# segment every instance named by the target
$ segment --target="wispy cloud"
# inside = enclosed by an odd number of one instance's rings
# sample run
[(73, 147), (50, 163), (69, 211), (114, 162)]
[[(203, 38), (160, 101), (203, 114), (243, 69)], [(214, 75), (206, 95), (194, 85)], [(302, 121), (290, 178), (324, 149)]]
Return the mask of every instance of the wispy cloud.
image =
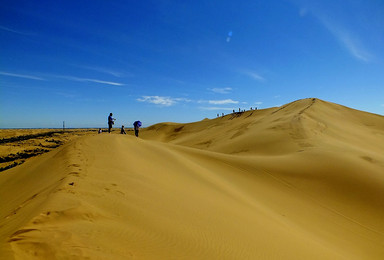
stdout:
[(82, 78), (70, 76), (57, 76), (55, 77), (62, 78), (68, 80), (83, 82), (90, 82), (102, 84), (117, 86), (122, 86), (125, 84), (115, 82), (100, 80), (96, 79)]
[(12, 29), (4, 26), (0, 26), (0, 30), (1, 30), (17, 34), (28, 36), (35, 35), (32, 33), (24, 32)]
[(209, 104), (218, 105), (233, 104), (238, 104), (239, 102), (240, 101), (235, 101), (231, 99), (226, 99), (224, 100), (209, 100), (208, 102)]
[(23, 78), (27, 79), (38, 80), (42, 81), (46, 79), (39, 77), (31, 75), (19, 74), (11, 73), (0, 71), (0, 75), (12, 77)]
[(248, 70), (244, 70), (243, 72), (242, 70), (242, 73), (250, 77), (255, 80), (262, 82), (266, 81), (266, 79), (259, 74), (259, 73)]
[(164, 96), (142, 96), (142, 97), (137, 99), (137, 101), (141, 102), (145, 102), (163, 106), (171, 106), (176, 104), (180, 102), (190, 102), (190, 100), (185, 98), (175, 98)]
[(333, 36), (340, 44), (344, 48), (355, 58), (361, 61), (368, 62), (374, 58), (372, 54), (364, 47), (361, 37), (358, 37), (352, 26), (348, 26), (342, 19), (339, 9), (344, 10), (344, 7), (338, 6), (328, 6), (325, 4), (316, 4), (310, 1), (291, 0), (297, 4), (300, 9), (299, 14), (302, 18), (303, 17), (310, 14), (318, 20)]
[(100, 67), (85, 66), (77, 65), (72, 65), (79, 68), (87, 69), (85, 70), (90, 70), (106, 74), (111, 75), (117, 77), (132, 76), (134, 75), (130, 73), (128, 73), (122, 72), (110, 69), (108, 69)]
[(357, 59), (366, 62), (372, 61), (372, 56), (363, 46), (360, 40), (352, 31), (348, 30), (330, 19), (326, 16), (320, 15), (315, 15), (321, 22), (330, 32), (342, 45), (349, 53)]
[(226, 94), (231, 93), (232, 89), (233, 88), (228, 87), (224, 87), (226, 88), (217, 88), (207, 89), (215, 93), (224, 94)]
[(300, 8), (300, 9), (299, 13), (301, 17), (303, 17), (307, 15), (308, 11), (308, 9), (306, 8)]

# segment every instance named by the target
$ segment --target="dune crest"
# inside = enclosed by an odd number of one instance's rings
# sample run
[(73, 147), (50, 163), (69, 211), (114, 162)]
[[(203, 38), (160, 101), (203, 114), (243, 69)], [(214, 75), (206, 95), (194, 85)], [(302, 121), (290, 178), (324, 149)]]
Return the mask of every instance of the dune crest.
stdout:
[(80, 138), (0, 175), (0, 256), (4, 259), (188, 259), (382, 259), (384, 255), (384, 153), (384, 117), (355, 110), (317, 99), (303, 99), (278, 108), (237, 113), (214, 119), (187, 124), (161, 123), (140, 132), (141, 138), (118, 135), (99, 135)]

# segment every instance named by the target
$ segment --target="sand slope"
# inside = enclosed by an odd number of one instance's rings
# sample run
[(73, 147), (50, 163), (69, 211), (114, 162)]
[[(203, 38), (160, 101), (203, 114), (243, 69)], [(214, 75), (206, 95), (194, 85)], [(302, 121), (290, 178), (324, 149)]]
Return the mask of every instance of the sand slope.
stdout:
[(319, 100), (305, 99), (276, 108), (230, 115), (225, 117), (188, 124), (159, 123), (141, 132), (143, 140), (132, 136), (100, 135), (78, 139), (0, 175), (0, 257), (4, 259), (384, 259), (384, 253), (384, 140), (384, 117), (362, 112)]

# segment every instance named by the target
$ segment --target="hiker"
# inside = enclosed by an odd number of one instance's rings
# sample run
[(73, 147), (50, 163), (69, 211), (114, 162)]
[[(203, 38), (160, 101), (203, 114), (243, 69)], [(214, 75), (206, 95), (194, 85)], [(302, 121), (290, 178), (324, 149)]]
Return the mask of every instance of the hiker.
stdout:
[(140, 121), (136, 121), (133, 123), (135, 132), (135, 136), (138, 137), (139, 132), (139, 128), (140, 128), (142, 124)]
[(102, 133), (102, 129), (100, 128), (99, 127), (98, 134), (101, 134)]
[(111, 112), (110, 115), (108, 117), (108, 124), (109, 128), (108, 129), (108, 133), (110, 133), (112, 128), (112, 126), (114, 123), (114, 122), (116, 119), (112, 117), (113, 115)]
[(126, 134), (126, 132), (124, 126), (125, 125), (122, 125), (120, 134)]

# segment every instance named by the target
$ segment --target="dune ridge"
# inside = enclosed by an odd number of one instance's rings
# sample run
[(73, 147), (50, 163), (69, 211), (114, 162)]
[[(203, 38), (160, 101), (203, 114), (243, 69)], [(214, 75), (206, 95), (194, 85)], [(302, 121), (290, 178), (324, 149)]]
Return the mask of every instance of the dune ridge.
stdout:
[(141, 138), (118, 135), (99, 135), (79, 138), (57, 149), (0, 174), (0, 258), (5, 259), (271, 259), (382, 259), (384, 255), (384, 168), (384, 117), (359, 111), (317, 99), (304, 99), (276, 108), (231, 114), (224, 117), (187, 124), (161, 123), (141, 131)]

